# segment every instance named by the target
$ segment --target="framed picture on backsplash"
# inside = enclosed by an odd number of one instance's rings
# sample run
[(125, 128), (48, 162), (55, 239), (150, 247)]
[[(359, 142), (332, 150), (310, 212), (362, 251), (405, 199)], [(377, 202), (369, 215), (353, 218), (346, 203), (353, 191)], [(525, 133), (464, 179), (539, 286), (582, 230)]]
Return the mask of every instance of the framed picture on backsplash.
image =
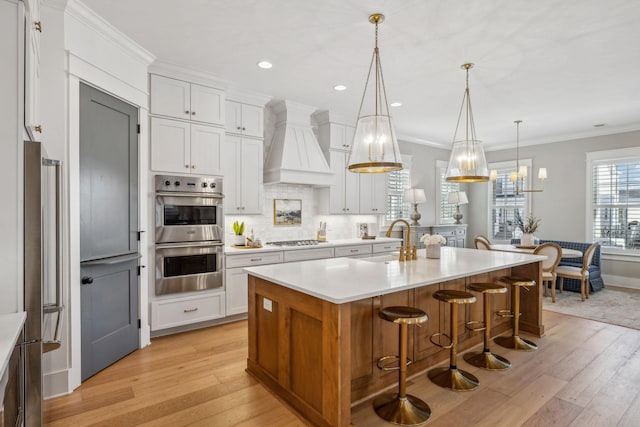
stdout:
[(302, 223), (301, 219), (302, 203), (302, 199), (274, 199), (274, 225), (299, 225)]

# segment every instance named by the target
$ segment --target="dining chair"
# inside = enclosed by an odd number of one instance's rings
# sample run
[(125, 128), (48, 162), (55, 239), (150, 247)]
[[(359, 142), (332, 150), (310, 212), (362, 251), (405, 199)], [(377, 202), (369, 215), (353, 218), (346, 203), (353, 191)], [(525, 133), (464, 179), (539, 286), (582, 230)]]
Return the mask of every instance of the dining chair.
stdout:
[(491, 250), (491, 244), (489, 240), (489, 239), (482, 235), (479, 235), (479, 234), (474, 236), (474, 242), (476, 249), (485, 250)]
[(562, 256), (562, 248), (557, 244), (552, 242), (548, 242), (537, 246), (533, 252), (533, 254), (544, 255), (548, 258), (542, 262), (542, 283), (544, 287), (544, 296), (547, 296), (547, 282), (550, 282), (551, 286), (551, 290), (552, 302), (555, 302), (556, 298), (556, 285), (555, 285), (557, 274), (557, 269)]
[(560, 280), (560, 289), (563, 289), (563, 279), (567, 278), (580, 280), (581, 284), (581, 300), (583, 301), (589, 298), (589, 267), (592, 261), (596, 249), (600, 244), (596, 242), (589, 246), (584, 253), (582, 267), (562, 266), (558, 266), (556, 273)]

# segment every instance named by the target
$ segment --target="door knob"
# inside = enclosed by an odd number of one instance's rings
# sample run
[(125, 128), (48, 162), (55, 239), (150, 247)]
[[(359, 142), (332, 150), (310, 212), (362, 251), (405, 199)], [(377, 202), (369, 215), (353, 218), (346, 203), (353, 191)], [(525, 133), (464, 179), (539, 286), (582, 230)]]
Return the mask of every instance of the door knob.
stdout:
[(91, 277), (86, 276), (81, 278), (81, 283), (84, 284), (92, 284), (94, 280), (92, 277)]

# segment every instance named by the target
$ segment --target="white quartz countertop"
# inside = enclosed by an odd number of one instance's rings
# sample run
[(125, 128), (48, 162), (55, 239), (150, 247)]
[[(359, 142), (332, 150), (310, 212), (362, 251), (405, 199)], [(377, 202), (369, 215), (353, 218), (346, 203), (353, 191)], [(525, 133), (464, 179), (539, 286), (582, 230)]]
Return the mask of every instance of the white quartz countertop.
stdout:
[(17, 339), (26, 319), (26, 312), (19, 312), (21, 313), (4, 314), (0, 314), (0, 362), (2, 366), (0, 373), (1, 378), (4, 373), (13, 350)]
[(339, 304), (451, 280), (455, 279), (544, 260), (545, 256), (507, 252), (489, 251), (461, 248), (441, 247), (441, 259), (426, 259), (424, 250), (418, 250), (418, 260), (401, 263), (387, 255), (367, 259), (337, 258), (250, 267), (245, 269), (249, 274), (333, 303)]
[(260, 252), (279, 251), (283, 251), (320, 248), (344, 246), (357, 245), (368, 245), (380, 243), (398, 242), (398, 247), (401, 243), (403, 239), (397, 238), (378, 237), (375, 239), (363, 239), (359, 238), (345, 239), (338, 239), (320, 243), (317, 245), (291, 246), (283, 246), (265, 245), (261, 248), (237, 248), (229, 246), (225, 246), (225, 254), (229, 255), (234, 254), (247, 254)]

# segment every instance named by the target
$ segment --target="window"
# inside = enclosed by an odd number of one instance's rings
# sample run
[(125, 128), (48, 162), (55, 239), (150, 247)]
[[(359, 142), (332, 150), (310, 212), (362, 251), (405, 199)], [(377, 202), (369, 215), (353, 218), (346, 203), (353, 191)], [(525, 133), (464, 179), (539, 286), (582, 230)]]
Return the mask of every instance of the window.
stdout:
[(445, 177), (448, 164), (446, 161), (436, 161), (436, 200), (438, 201), (436, 204), (436, 218), (438, 218), (438, 224), (454, 223), (455, 221), (453, 217), (456, 211), (456, 205), (448, 203), (448, 194), (451, 192), (455, 192), (460, 190), (460, 185), (459, 183), (447, 181)]
[[(488, 233), (491, 241), (498, 241), (509, 242), (513, 238), (519, 238), (522, 232), (515, 227), (515, 220), (516, 212), (524, 218), (529, 214), (530, 208), (530, 193), (522, 192), (516, 193), (515, 185), (510, 179), (510, 173), (516, 169), (516, 161), (489, 164), (489, 169), (497, 171), (498, 175), (495, 182), (489, 182), (490, 188), (489, 195), (490, 199), (488, 204), (489, 210), (489, 224)], [(522, 160), (518, 161), (520, 165), (525, 165), (531, 168), (531, 159)], [(529, 174), (525, 179), (530, 181)], [(529, 188), (529, 182), (524, 183)]]
[(404, 190), (411, 187), (410, 170), (411, 172), (411, 156), (402, 155), (404, 170), (387, 172), (387, 189), (388, 199), (387, 201), (388, 207), (385, 219), (387, 223), (399, 218), (408, 218), (411, 211), (410, 203), (404, 203), (403, 198)]
[(640, 148), (633, 148), (587, 153), (587, 201), (588, 205), (587, 232), (589, 240), (600, 242), (603, 247), (640, 251)]

